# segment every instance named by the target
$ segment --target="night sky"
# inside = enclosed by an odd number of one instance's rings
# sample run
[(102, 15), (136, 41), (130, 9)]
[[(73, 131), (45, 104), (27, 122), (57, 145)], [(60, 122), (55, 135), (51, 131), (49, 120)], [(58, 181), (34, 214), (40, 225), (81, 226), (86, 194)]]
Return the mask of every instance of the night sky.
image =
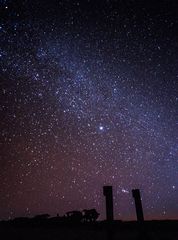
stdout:
[(0, 106), (0, 220), (23, 216), (32, 216), (42, 213), (63, 215), (66, 211), (96, 208), (103, 220), (105, 216), (105, 201), (102, 191), (102, 185), (113, 185), (115, 219), (135, 219), (135, 211), (131, 192), (132, 188), (140, 188), (142, 196), (145, 219), (174, 219), (178, 217), (178, 54), (178, 1), (170, 0), (155, 1), (127, 0), (94, 0), (72, 1), (68, 0), (30, 1), (0, 0)]

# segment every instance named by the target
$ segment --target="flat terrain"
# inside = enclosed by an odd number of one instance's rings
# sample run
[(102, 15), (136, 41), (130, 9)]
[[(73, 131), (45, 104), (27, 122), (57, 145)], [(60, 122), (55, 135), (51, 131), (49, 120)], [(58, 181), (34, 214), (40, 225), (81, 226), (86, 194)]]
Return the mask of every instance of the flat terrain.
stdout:
[(10, 239), (27, 240), (35, 239), (46, 240), (65, 240), (69, 239), (74, 240), (112, 240), (134, 240), (139, 239), (152, 240), (178, 240), (178, 221), (153, 221), (145, 222), (144, 226), (140, 227), (137, 222), (120, 222), (115, 221), (114, 223), (110, 224), (103, 222), (76, 224), (72, 223), (68, 224), (53, 224), (51, 225), (47, 222), (44, 224), (39, 223), (35, 225), (27, 226), (20, 224), (5, 224), (0, 223), (0, 239), (6, 240)]

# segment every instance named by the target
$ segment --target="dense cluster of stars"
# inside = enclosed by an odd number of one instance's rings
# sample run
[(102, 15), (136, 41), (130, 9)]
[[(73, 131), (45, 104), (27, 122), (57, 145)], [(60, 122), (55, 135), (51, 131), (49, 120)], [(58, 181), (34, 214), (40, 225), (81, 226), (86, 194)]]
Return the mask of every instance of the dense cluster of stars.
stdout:
[(6, 219), (21, 216), (30, 216), (45, 212), (62, 215), (67, 211), (88, 208), (96, 208), (101, 214), (101, 220), (104, 216), (104, 198), (102, 192), (102, 186), (106, 184), (113, 185), (115, 217), (119, 219), (133, 219), (135, 214), (131, 192), (132, 188), (140, 188), (142, 195), (145, 219), (160, 218), (176, 218), (178, 191), (178, 157), (177, 117), (178, 89), (178, 38), (178, 18), (176, 13), (177, 1), (139, 1), (135, 0), (81, 1), (15, 1), (1, 0), (0, 5), (1, 9), (0, 36), (1, 45), (0, 52), (1, 71), (0, 80), (1, 84), (0, 107), (1, 132), (0, 139), (1, 154), (0, 159), (0, 219)]

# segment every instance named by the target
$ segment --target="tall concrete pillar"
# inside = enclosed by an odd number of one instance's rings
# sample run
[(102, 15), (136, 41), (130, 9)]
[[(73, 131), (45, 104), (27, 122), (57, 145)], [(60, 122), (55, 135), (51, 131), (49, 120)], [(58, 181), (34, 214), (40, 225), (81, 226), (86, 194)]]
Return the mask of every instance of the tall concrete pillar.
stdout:
[(132, 191), (132, 195), (135, 201), (135, 205), (137, 217), (137, 221), (139, 222), (143, 222), (144, 220), (143, 211), (142, 204), (141, 200), (140, 191), (139, 189), (133, 189)]
[(106, 217), (107, 221), (112, 221), (114, 220), (113, 211), (113, 197), (112, 186), (104, 186), (103, 189), (103, 193), (105, 197), (106, 201)]

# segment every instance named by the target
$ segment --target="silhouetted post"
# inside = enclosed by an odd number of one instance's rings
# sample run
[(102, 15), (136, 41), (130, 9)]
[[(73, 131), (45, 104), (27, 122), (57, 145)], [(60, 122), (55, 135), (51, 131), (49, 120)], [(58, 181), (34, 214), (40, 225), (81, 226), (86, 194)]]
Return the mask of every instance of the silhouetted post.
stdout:
[(133, 189), (132, 191), (132, 195), (135, 201), (136, 212), (137, 216), (137, 221), (139, 222), (143, 222), (144, 220), (142, 205), (140, 194), (140, 190), (138, 189)]
[(107, 221), (113, 221), (114, 217), (113, 216), (113, 199), (112, 186), (104, 186), (103, 189), (103, 193), (105, 197), (106, 201), (106, 217)]

